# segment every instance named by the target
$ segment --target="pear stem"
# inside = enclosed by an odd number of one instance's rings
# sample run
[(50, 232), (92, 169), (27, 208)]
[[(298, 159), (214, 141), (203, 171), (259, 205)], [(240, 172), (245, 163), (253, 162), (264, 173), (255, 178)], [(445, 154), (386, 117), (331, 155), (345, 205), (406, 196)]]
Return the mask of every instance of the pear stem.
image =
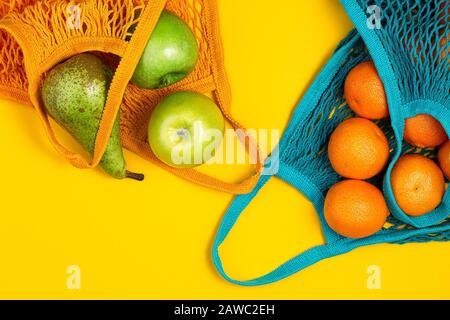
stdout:
[(143, 181), (145, 177), (143, 174), (131, 172), (130, 171), (126, 171), (126, 178), (127, 178), (139, 181)]

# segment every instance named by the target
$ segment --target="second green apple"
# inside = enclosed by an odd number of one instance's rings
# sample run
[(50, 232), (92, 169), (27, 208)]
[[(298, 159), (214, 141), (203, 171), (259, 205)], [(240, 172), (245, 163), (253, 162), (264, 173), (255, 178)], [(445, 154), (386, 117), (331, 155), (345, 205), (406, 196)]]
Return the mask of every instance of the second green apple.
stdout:
[(208, 97), (198, 93), (190, 92), (177, 92), (167, 97), (160, 102), (154, 110), (150, 119), (148, 131), (148, 136), (150, 147), (157, 158), (171, 167), (182, 168), (191, 168), (202, 164), (210, 160), (215, 154), (222, 142), (225, 128), (225, 122), (220, 110), (214, 102)]
[(156, 89), (169, 86), (187, 77), (194, 69), (197, 63), (199, 55), (199, 48), (195, 36), (189, 26), (180, 18), (171, 12), (164, 10), (161, 15), (159, 20), (153, 31), (141, 58), (135, 70), (132, 81), (135, 85), (145, 89)]

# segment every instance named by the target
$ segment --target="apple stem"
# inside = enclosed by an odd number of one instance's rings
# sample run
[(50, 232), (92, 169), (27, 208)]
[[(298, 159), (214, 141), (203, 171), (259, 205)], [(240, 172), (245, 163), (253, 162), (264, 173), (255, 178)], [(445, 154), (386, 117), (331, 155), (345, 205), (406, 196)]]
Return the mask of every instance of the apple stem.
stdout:
[(145, 177), (143, 174), (131, 172), (130, 171), (126, 171), (126, 178), (127, 178), (139, 181), (143, 181)]

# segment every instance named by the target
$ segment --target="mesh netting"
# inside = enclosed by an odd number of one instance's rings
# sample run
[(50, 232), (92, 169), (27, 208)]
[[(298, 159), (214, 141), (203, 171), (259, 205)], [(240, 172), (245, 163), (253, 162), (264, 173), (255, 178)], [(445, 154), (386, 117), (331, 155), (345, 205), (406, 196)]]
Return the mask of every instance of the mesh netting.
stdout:
[[(25, 93), (28, 86), (28, 82), (26, 76), (24, 68), (22, 51), (17, 43), (10, 34), (0, 29), (0, 57), (7, 57), (0, 59), (0, 87), (13, 88), (10, 92), (10, 98), (15, 98), (18, 100), (23, 100), (20, 102), (26, 102), (27, 98)], [(10, 12), (20, 12), (28, 5), (35, 2), (36, 0), (11, 1), (7, 0), (0, 0), (0, 18)], [(2, 90), (2, 92), (6, 92), (8, 90)]]
[(344, 98), (343, 85), (346, 76), (352, 68), (361, 62), (370, 59), (362, 40), (353, 49), (349, 55), (347, 61), (343, 63), (339, 73), (335, 75), (328, 87), (322, 94), (316, 106), (309, 112), (304, 113), (302, 119), (302, 123), (297, 125), (294, 129), (285, 135), (285, 139), (280, 154), (281, 161), (287, 165), (301, 171), (303, 175), (308, 178), (325, 194), (329, 188), (341, 179), (331, 166), (328, 156), (327, 149), (329, 137), (339, 124), (346, 119), (355, 116), (348, 107)]
[(401, 95), (403, 104), (420, 99), (428, 99), (436, 101), (447, 107), (450, 105), (450, 75), (449, 71), (450, 53), (449, 39), (450, 35), (450, 4), (448, 0), (356, 0), (362, 9), (375, 5), (381, 12), (381, 22), (380, 29), (376, 33), (388, 54)]

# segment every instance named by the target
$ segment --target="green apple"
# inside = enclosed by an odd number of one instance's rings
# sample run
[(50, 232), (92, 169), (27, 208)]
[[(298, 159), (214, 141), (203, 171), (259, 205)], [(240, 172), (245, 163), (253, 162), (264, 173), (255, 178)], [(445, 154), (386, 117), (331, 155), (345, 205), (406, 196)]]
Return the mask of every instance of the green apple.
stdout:
[(131, 81), (136, 85), (142, 88), (149, 89), (163, 88), (173, 84), (187, 77), (194, 69), (197, 63), (199, 54), (199, 49), (197, 41), (192, 31), (184, 21), (174, 14), (168, 11), (164, 10), (152, 34), (141, 58), (136, 68)]
[(209, 98), (201, 94), (192, 92), (177, 92), (167, 97), (160, 102), (154, 110), (150, 119), (148, 131), (148, 138), (151, 149), (158, 159), (170, 166), (178, 168), (191, 168), (203, 164), (212, 158), (222, 142), (225, 128), (225, 121), (217, 105)]

